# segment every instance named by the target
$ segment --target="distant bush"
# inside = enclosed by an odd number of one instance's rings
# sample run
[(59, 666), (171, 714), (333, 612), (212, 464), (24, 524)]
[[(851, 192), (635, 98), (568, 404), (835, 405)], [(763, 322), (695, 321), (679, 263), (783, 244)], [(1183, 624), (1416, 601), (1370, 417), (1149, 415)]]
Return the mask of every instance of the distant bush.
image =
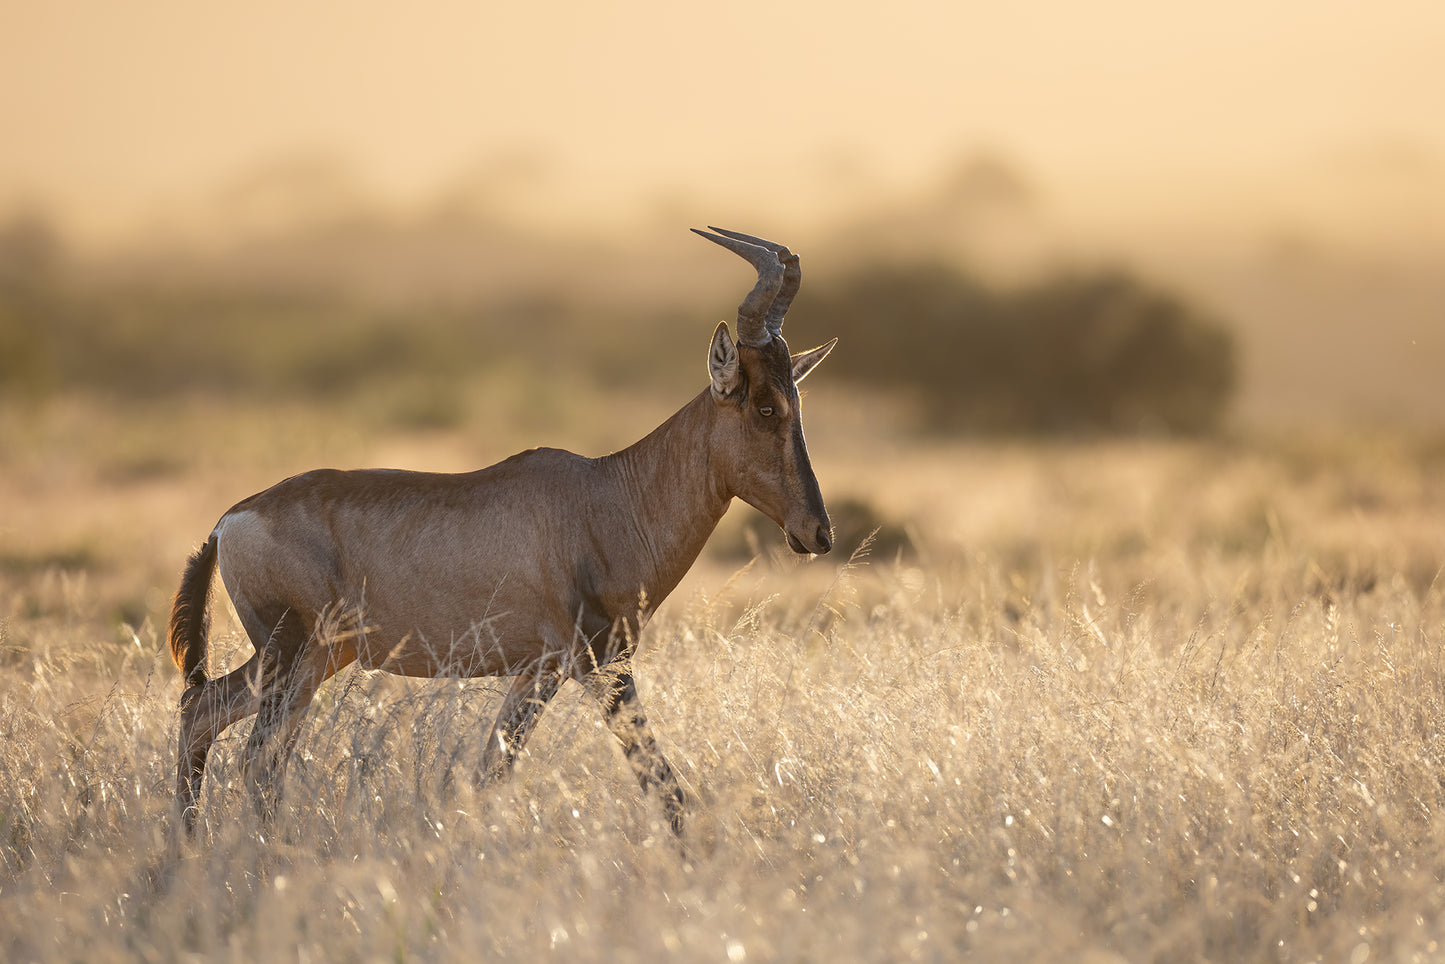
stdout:
[(1019, 289), (997, 290), (951, 268), (883, 267), (827, 287), (815, 283), (792, 313), (810, 328), (840, 334), (848, 350), (836, 354), (833, 371), (885, 389), (916, 394), (930, 430), (992, 433), (1203, 433), (1219, 426), (1236, 385), (1236, 353), (1232, 334), (1176, 297), (1117, 272), (1055, 276)]
[[(139, 400), (195, 391), (241, 396), (390, 399), (389, 419), (414, 427), (453, 425), (464, 414), (454, 385), (516, 364), (549, 377), (572, 369), (608, 385), (697, 386), (700, 327), (678, 325), (677, 317), (709, 317), (690, 297), (673, 296), (638, 305), (597, 302), (586, 288), (546, 290), (500, 286), (460, 300), (371, 301), (343, 285), (238, 273), (211, 276), (183, 262), (132, 270), (94, 270), (71, 256), (42, 220), (21, 218), (0, 226), (0, 397), (40, 397), (75, 391)], [(1056, 276), (1019, 289), (994, 289), (955, 269), (916, 266), (878, 268), (843, 280), (811, 279), (793, 310), (789, 329), (840, 334), (845, 342), (828, 369), (889, 392), (917, 397), (929, 430), (996, 433), (1205, 432), (1221, 423), (1236, 382), (1235, 351), (1230, 333), (1182, 301), (1119, 272)]]
[(459, 387), (469, 378), (518, 363), (550, 373), (585, 364), (620, 382), (647, 371), (637, 352), (609, 347), (604, 316), (564, 294), (503, 289), (464, 299), (371, 300), (352, 288), (312, 278), (282, 280), (266, 275), (232, 277), (184, 262), (124, 267), (75, 259), (42, 220), (20, 219), (0, 224), (0, 400), (49, 397), (72, 392), (99, 394), (119, 401), (155, 399), (196, 392), (242, 397), (350, 400), (360, 396), (389, 403), (385, 417), (401, 427), (451, 427), (464, 415)]

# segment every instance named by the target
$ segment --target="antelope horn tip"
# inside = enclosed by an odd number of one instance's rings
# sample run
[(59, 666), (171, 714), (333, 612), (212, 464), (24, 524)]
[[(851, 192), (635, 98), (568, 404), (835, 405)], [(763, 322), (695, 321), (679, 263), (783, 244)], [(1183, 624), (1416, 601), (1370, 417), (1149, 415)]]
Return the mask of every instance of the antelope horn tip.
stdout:
[(799, 277), (796, 258), (781, 244), (709, 225), (708, 231), (691, 228), (693, 232), (735, 253), (750, 263), (758, 273), (757, 282), (739, 307), (738, 322), (739, 339), (741, 343), (757, 346), (765, 344), (780, 333), (782, 319), (797, 287)]

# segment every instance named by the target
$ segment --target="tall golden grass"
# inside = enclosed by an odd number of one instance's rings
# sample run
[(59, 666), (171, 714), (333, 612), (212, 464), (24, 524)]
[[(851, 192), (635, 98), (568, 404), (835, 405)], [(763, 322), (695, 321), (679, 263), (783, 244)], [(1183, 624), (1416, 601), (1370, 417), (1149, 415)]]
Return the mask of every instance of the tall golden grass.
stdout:
[[(0, 416), (7, 445), (0, 460), (6, 515), (0, 535), (0, 953), (8, 960), (375, 959), (760, 960), (1433, 960), (1445, 953), (1445, 654), (1445, 450), (1418, 441), (1357, 439), (958, 446), (917, 451), (859, 438), (810, 407), (810, 436), (827, 496), (863, 498), (914, 539), (903, 552), (798, 562), (768, 553), (740, 573), (707, 559), (649, 627), (637, 670), (649, 716), (691, 795), (687, 840), (676, 847), (656, 803), (640, 794), (590, 698), (570, 683), (547, 712), (511, 780), (476, 791), (444, 789), (444, 778), (474, 766), (501, 682), (416, 682), (350, 670), (324, 688), (303, 730), (278, 819), (261, 825), (236, 776), (247, 722), (217, 743), (203, 796), (199, 841), (177, 848), (171, 838), (178, 680), (159, 644), (159, 619), (186, 549), (228, 504), (284, 472), (317, 460), (445, 465), (490, 453), (478, 413), (460, 430), (372, 438), (357, 423), (306, 412), (155, 411), (154, 421), (83, 406)], [(212, 675), (248, 648), (221, 606)], [(164, 457), (181, 434), (198, 440), (184, 458)]]

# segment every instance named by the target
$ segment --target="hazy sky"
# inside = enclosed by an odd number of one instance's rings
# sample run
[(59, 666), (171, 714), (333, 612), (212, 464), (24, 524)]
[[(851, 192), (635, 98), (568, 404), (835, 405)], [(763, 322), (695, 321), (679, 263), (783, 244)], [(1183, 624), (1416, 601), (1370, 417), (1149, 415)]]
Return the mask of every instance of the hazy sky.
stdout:
[(485, 164), (545, 170), (557, 197), (586, 205), (673, 194), (719, 192), (773, 198), (819, 189), (818, 181), (906, 183), (936, 174), (949, 158), (980, 144), (1004, 151), (1056, 185), (1104, 183), (1155, 190), (1274, 170), (1380, 145), (1438, 160), (1445, 149), (1445, 3), (1221, 0), (1190, 6), (1146, 0), (993, 3), (897, 1), (859, 4), (827, 0), (584, 3), (328, 2), (129, 0), (123, 3), (0, 0), (0, 204), (39, 202), (91, 234), (121, 231), (158, 206), (196, 204), (247, 171), (285, 157), (335, 157), (383, 198), (413, 202)]

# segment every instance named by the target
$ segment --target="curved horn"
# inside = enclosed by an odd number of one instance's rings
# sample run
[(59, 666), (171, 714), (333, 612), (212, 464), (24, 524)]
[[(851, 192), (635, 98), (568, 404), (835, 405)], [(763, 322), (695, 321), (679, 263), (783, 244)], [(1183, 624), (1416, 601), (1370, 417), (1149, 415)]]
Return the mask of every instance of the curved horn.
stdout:
[(782, 244), (742, 233), (719, 228), (710, 225), (708, 229), (731, 239), (763, 247), (775, 253), (784, 268), (784, 280), (767, 314), (765, 323), (770, 335), (781, 335), (781, 329), (788, 309), (801, 284), (801, 273), (799, 257), (791, 253), (788, 247)]
[(731, 232), (712, 233), (693, 228), (693, 232), (733, 252), (748, 261), (757, 270), (758, 280), (739, 307), (737, 325), (739, 342), (755, 347), (767, 344), (778, 328), (770, 323), (774, 303), (785, 282), (786, 270), (775, 251), (771, 248), (732, 236)]

